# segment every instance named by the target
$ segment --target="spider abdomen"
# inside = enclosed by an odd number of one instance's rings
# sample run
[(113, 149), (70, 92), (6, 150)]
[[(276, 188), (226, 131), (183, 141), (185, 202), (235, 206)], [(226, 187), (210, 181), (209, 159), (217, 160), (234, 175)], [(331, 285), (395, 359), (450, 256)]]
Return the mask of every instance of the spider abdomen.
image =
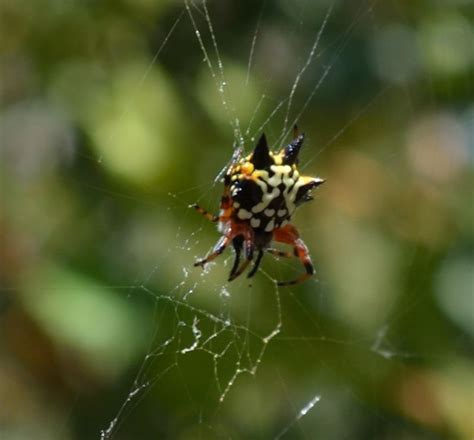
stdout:
[[(267, 169), (248, 169), (247, 162), (243, 162), (237, 167), (231, 178), (230, 194), (233, 202), (232, 206), (236, 220), (247, 222), (252, 229), (270, 233), (275, 229), (286, 225), (299, 204), (307, 198), (310, 188), (306, 188), (307, 182), (300, 176), (295, 166), (271, 164)], [(248, 170), (246, 174), (242, 173), (242, 169)]]

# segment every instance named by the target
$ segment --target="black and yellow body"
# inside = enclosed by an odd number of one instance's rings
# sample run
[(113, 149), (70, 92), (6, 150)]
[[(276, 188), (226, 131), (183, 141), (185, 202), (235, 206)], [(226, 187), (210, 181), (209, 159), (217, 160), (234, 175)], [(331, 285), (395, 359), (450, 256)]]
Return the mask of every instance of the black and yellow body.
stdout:
[[(222, 236), (212, 252), (206, 258), (194, 264), (200, 267), (220, 255), (231, 242), (237, 255), (228, 280), (233, 280), (244, 271), (257, 253), (254, 266), (247, 276), (251, 277), (255, 274), (265, 251), (281, 256), (298, 256), (306, 269), (305, 274), (293, 281), (277, 283), (281, 285), (296, 284), (310, 277), (314, 272), (307, 249), (296, 230), (290, 223), (293, 214), (299, 205), (312, 199), (311, 192), (314, 188), (323, 183), (323, 179), (300, 175), (298, 168), (298, 155), (304, 140), (304, 135), (297, 135), (295, 126), (295, 139), (283, 149), (277, 152), (270, 152), (264, 133), (260, 138), (253, 152), (230, 166), (224, 178), (224, 193), (221, 200), (219, 215), (211, 215), (195, 204), (195, 208), (209, 219), (218, 223), (218, 228)], [(270, 248), (272, 240), (293, 246), (293, 253), (280, 252)], [(240, 255), (243, 249), (245, 256), (245, 260), (239, 268)]]

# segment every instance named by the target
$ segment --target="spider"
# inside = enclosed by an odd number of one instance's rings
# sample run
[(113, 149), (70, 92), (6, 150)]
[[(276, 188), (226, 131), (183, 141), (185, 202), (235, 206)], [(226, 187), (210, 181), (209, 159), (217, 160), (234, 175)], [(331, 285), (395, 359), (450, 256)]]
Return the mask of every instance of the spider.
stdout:
[[(195, 262), (194, 266), (203, 266), (218, 257), (231, 243), (235, 251), (235, 260), (227, 281), (232, 281), (245, 271), (256, 254), (254, 265), (248, 274), (248, 278), (253, 277), (258, 269), (265, 251), (280, 257), (298, 257), (305, 269), (304, 273), (294, 280), (278, 282), (279, 287), (298, 284), (310, 278), (315, 272), (307, 248), (295, 227), (289, 223), (292, 215), (298, 206), (305, 202), (312, 200), (311, 191), (325, 181), (320, 178), (300, 175), (298, 171), (298, 156), (304, 140), (304, 133), (298, 136), (298, 127), (294, 126), (294, 140), (283, 149), (277, 152), (270, 152), (264, 132), (261, 136), (253, 152), (246, 157), (231, 163), (224, 176), (224, 192), (221, 198), (219, 215), (213, 215), (197, 205), (192, 205), (195, 209), (210, 221), (218, 223), (218, 230), (222, 235), (211, 252), (205, 258)], [(293, 252), (284, 252), (270, 247), (272, 240), (293, 246)], [(242, 250), (245, 256), (244, 262), (239, 266)]]

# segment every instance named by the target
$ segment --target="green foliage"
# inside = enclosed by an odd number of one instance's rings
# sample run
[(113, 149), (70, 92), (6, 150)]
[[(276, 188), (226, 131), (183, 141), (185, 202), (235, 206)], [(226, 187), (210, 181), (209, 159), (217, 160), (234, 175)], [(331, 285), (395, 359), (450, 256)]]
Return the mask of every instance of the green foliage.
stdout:
[[(94, 439), (116, 419), (116, 439), (272, 438), (395, 439), (472, 438), (473, 357), (472, 194), (473, 173), (472, 16), (466, 1), (360, 2), (331, 0), (286, 2), (210, 1), (207, 5), (214, 34), (210, 31), (203, 4), (172, 1), (17, 1), (0, 3), (1, 127), (0, 305), (3, 343), (0, 358), (0, 438)], [(301, 269), (295, 263), (267, 256), (251, 287), (245, 279), (226, 284), (230, 261), (223, 257), (203, 273), (191, 264), (218, 239), (218, 232), (187, 206), (197, 201), (211, 211), (218, 210), (221, 185), (213, 181), (240, 143), (249, 151), (262, 130), (276, 149), (295, 118), (307, 136), (300, 166), (328, 180), (313, 202), (300, 209), (295, 220), (317, 267), (317, 279), (292, 289), (277, 289), (273, 282)], [(310, 53), (328, 9), (332, 8), (313, 57)], [(215, 36), (224, 68), (221, 73), (212, 41)], [(192, 14), (207, 54), (200, 45), (188, 12)]]

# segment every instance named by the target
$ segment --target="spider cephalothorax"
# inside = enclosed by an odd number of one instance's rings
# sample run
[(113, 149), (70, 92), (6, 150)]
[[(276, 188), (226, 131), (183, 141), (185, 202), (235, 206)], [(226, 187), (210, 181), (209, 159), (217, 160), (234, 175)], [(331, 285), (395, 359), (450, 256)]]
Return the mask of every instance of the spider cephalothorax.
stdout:
[[(235, 250), (236, 258), (228, 280), (233, 280), (245, 270), (257, 252), (256, 262), (247, 277), (251, 277), (257, 272), (264, 250), (279, 256), (298, 256), (307, 271), (303, 275), (293, 281), (277, 283), (281, 285), (296, 284), (309, 278), (314, 272), (307, 248), (295, 228), (289, 222), (293, 213), (300, 204), (312, 199), (310, 193), (315, 187), (323, 183), (323, 179), (299, 175), (298, 168), (298, 155), (304, 140), (304, 134), (298, 135), (295, 127), (295, 139), (283, 149), (277, 152), (270, 152), (264, 133), (260, 138), (253, 152), (246, 157), (230, 165), (224, 177), (224, 193), (221, 199), (219, 215), (211, 215), (195, 204), (196, 209), (212, 221), (217, 222), (222, 236), (211, 253), (206, 258), (195, 263), (195, 266), (202, 266), (222, 253), (231, 242)], [(269, 247), (272, 241), (293, 245), (293, 253), (282, 252)], [(245, 254), (245, 260), (239, 268), (240, 255), (243, 249)]]

